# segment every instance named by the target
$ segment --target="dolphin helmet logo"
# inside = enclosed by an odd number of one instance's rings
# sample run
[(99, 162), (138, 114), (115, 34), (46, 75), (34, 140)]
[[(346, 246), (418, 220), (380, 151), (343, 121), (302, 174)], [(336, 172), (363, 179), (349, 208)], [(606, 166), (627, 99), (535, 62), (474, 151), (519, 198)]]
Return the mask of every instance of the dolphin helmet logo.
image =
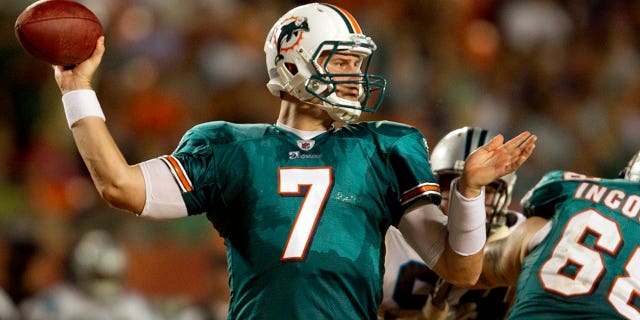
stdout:
[(281, 53), (284, 51), (290, 50), (297, 46), (303, 37), (303, 33), (310, 31), (307, 19), (306, 17), (299, 17), (293, 16), (283, 21), (279, 30), (274, 37), (276, 44), (278, 54), (276, 57), (276, 62), (284, 58)]

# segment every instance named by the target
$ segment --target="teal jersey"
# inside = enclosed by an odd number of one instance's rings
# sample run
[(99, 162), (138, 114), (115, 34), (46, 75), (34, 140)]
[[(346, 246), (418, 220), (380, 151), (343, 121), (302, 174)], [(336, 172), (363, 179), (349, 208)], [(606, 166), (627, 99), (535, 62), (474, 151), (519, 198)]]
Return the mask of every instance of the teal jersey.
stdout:
[(522, 202), (524, 211), (531, 215), (543, 216), (552, 211), (550, 231), (544, 240), (525, 258), (517, 285), (517, 296), (508, 319), (640, 319), (640, 224), (639, 220), (640, 204), (640, 183), (619, 179), (599, 179), (564, 171), (554, 171), (547, 174), (525, 197)]
[(440, 192), (429, 163), (426, 142), (421, 133), (412, 127), (390, 122), (365, 122), (332, 129), (310, 140), (304, 140), (271, 124), (234, 124), (226, 122), (210, 122), (195, 127), (188, 131), (173, 154), (164, 158), (183, 190), (183, 197), (190, 215), (204, 213), (225, 240), (231, 291), (229, 319), (375, 319), (381, 296), (385, 233), (389, 225), (397, 223), (407, 207), (420, 197), (429, 197), (436, 205), (440, 200)]

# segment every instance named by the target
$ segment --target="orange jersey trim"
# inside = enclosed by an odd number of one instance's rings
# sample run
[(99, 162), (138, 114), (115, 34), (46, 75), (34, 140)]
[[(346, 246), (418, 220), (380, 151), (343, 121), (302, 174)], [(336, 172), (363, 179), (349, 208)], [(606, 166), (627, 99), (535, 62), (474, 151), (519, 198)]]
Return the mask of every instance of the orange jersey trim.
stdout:
[(420, 185), (404, 193), (401, 198), (401, 203), (403, 204), (415, 198), (420, 195), (425, 194), (440, 194), (440, 190), (439, 185), (432, 183)]
[(177, 159), (172, 156), (167, 155), (159, 158), (164, 161), (167, 165), (171, 171), (176, 181), (183, 192), (189, 192), (193, 190), (193, 187), (191, 182), (187, 175), (184, 171), (184, 169)]

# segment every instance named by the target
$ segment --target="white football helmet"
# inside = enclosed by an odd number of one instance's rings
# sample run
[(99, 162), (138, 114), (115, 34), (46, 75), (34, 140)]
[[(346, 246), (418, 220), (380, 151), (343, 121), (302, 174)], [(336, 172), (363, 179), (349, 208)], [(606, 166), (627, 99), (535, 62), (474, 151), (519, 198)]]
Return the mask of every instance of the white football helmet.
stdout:
[(116, 243), (114, 238), (107, 232), (103, 230), (92, 230), (84, 234), (74, 248), (71, 258), (71, 263), (72, 271), (79, 288), (95, 300), (104, 303), (110, 303), (119, 295), (123, 288), (123, 282), (125, 274), (127, 261), (124, 250)]
[(640, 151), (638, 151), (630, 160), (627, 165), (621, 172), (621, 177), (628, 180), (638, 182), (640, 182)]
[[(495, 134), (489, 130), (477, 127), (463, 127), (450, 132), (438, 142), (431, 153), (430, 160), (431, 166), (440, 184), (449, 183), (453, 178), (461, 175), (466, 159), (473, 151), (487, 143)], [(489, 227), (506, 223), (506, 215), (511, 199), (513, 190), (517, 177), (515, 173), (510, 173), (500, 178), (492, 183), (496, 190), (496, 194), (491, 205), (492, 211), (488, 222)]]
[[(264, 48), (269, 79), (267, 86), (272, 95), (279, 96), (285, 91), (303, 102), (316, 105), (324, 109), (334, 120), (349, 123), (356, 121), (363, 112), (375, 112), (382, 101), (386, 86), (386, 80), (381, 76), (368, 74), (369, 65), (376, 47), (372, 39), (364, 35), (356, 20), (349, 12), (336, 6), (327, 4), (311, 3), (294, 8), (281, 17), (273, 26), (266, 39)], [(337, 52), (358, 55), (362, 60), (359, 74), (345, 74), (329, 73), (326, 66), (332, 55)], [(359, 89), (359, 100), (355, 101), (338, 97), (335, 89), (338, 84), (356, 84)], [(318, 60), (322, 53), (328, 56), (322, 66)], [(313, 103), (312, 98), (319, 98), (323, 103)]]

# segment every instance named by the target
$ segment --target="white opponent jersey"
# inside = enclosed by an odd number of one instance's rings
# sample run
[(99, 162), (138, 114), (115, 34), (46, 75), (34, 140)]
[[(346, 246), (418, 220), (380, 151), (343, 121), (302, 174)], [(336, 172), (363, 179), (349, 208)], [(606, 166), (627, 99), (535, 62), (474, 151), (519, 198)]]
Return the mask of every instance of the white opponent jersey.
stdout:
[[(385, 270), (383, 280), (383, 299), (379, 311), (380, 316), (385, 318), (406, 317), (413, 316), (420, 313), (425, 304), (429, 294), (433, 292), (439, 278), (437, 274), (430, 267), (406, 241), (398, 229), (391, 226), (386, 233), (385, 242), (386, 247), (385, 260)], [(492, 235), (490, 238), (494, 237), (498, 238), (506, 235), (526, 219), (522, 213), (510, 211), (511, 217), (506, 233)], [(454, 306), (468, 290), (454, 287), (449, 293), (447, 300), (450, 306)]]
[(20, 309), (24, 320), (79, 320), (83, 319), (100, 320), (110, 320), (114, 319), (123, 320), (154, 320), (158, 319), (151, 306), (145, 298), (135, 293), (129, 292), (124, 292), (112, 302), (108, 304), (98, 302), (92, 299), (76, 288), (67, 284), (61, 284), (54, 287), (27, 300), (21, 304)]

